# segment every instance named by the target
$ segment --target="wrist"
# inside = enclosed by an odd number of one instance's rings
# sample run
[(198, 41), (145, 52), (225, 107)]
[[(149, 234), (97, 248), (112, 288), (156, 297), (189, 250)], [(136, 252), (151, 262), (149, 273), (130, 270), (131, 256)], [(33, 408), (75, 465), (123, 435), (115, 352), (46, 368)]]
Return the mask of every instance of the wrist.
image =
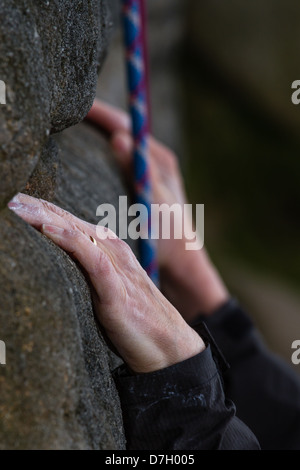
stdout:
[(164, 369), (188, 359), (196, 355), (205, 350), (206, 347), (203, 340), (196, 331), (191, 328), (178, 314), (179, 320), (175, 326), (171, 321), (168, 330), (152, 338), (151, 355), (149, 350), (142, 360), (143, 355), (142, 353), (138, 361), (135, 360), (126, 363), (134, 373), (150, 373), (155, 371)]
[(172, 342), (172, 349), (169, 354), (166, 361), (165, 367), (168, 367), (174, 364), (181, 362), (194, 356), (198, 354), (203, 351), (206, 347), (204, 342), (197, 332), (192, 328), (182, 319), (182, 325), (179, 325), (177, 331), (177, 336), (174, 335)]

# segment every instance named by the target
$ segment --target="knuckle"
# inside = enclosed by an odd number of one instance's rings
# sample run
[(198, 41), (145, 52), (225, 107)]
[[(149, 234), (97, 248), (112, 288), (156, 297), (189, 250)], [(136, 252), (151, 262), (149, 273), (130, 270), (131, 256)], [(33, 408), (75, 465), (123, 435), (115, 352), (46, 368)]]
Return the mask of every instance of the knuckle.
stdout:
[(93, 264), (90, 269), (90, 274), (97, 278), (98, 277), (107, 276), (111, 273), (112, 269), (112, 264), (111, 260), (108, 255), (100, 250), (98, 250), (96, 255), (95, 256)]
[(78, 232), (82, 232), (80, 233), (85, 234), (84, 230), (81, 229), (74, 221), (70, 221), (68, 225), (68, 226), (71, 231)]
[(114, 232), (110, 229), (105, 227), (106, 230), (105, 230), (107, 234), (107, 237), (110, 239), (114, 239), (119, 240), (119, 239), (115, 233), (116, 232)]
[(43, 207), (43, 208), (47, 210), (47, 211), (56, 212), (55, 210), (56, 206), (55, 206), (51, 203), (45, 200), (41, 199), (39, 199), (39, 201)]
[(134, 259), (135, 257), (135, 256), (131, 248), (130, 247), (124, 240), (118, 239), (118, 243), (119, 247), (121, 253), (120, 254), (124, 256), (128, 259)]
[(48, 201), (40, 199), (40, 201), (46, 211), (49, 211), (69, 221), (72, 221), (74, 218), (74, 216), (68, 212), (52, 203)]
[(74, 245), (75, 245), (79, 243), (80, 240), (81, 242), (82, 233), (77, 230), (70, 229), (66, 229), (64, 233), (66, 238), (71, 239)]
[(95, 231), (96, 231), (97, 236), (100, 240), (113, 239), (118, 239), (117, 235), (111, 230), (108, 228), (101, 225), (95, 225), (97, 226), (93, 226)]

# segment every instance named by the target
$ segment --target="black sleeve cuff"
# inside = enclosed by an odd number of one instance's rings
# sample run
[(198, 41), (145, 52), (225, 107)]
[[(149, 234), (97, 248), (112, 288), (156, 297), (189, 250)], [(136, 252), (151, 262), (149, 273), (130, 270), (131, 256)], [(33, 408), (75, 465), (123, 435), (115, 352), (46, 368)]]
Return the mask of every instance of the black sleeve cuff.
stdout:
[(126, 406), (153, 401), (159, 396), (160, 399), (168, 398), (174, 394), (174, 387), (176, 387), (176, 391), (180, 393), (200, 387), (206, 383), (217, 374), (218, 370), (213, 358), (209, 344), (206, 349), (197, 355), (193, 357), (164, 369), (149, 373), (134, 375), (123, 365), (116, 369), (113, 374), (120, 396), (121, 400)]
[(200, 323), (194, 327), (206, 344), (206, 349), (193, 357), (172, 366), (150, 373), (134, 375), (123, 365), (114, 371), (113, 375), (119, 394), (122, 408), (125, 433), (127, 441), (127, 449), (142, 450), (165, 450), (244, 449), (255, 449), (259, 448), (257, 441), (248, 428), (235, 417), (235, 405), (224, 397), (222, 376), (228, 365), (209, 332), (205, 324)]
[(236, 299), (232, 298), (210, 315), (206, 316), (200, 314), (191, 326), (195, 328), (198, 322), (204, 321), (211, 332), (214, 338), (230, 365), (232, 365), (236, 360), (240, 360), (244, 353), (253, 351), (262, 347), (262, 342), (253, 322), (245, 311)]
[(221, 378), (227, 370), (229, 366), (222, 353), (211, 334), (205, 323), (201, 321), (194, 326), (194, 329), (199, 335), (205, 343), (206, 349), (200, 353), (188, 359), (169, 367), (149, 373), (139, 374), (134, 374), (127, 368), (125, 364), (122, 365), (114, 371), (113, 375), (119, 390), (127, 404), (133, 400), (136, 402), (136, 390), (147, 389), (148, 391), (154, 388), (153, 396), (157, 396), (157, 391), (163, 390), (167, 378), (169, 383), (173, 382), (177, 384), (177, 389), (187, 390), (196, 387), (200, 386), (210, 380), (215, 374), (219, 373)]

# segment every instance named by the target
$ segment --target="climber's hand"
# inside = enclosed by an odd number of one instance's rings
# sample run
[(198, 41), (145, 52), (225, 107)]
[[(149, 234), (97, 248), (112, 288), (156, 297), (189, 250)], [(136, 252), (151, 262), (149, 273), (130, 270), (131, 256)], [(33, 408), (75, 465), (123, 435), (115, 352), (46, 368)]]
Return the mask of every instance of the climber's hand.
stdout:
[[(189, 240), (185, 238), (177, 239), (171, 236), (168, 240), (162, 238), (158, 239), (158, 253), (161, 272), (161, 289), (166, 296), (181, 313), (188, 322), (200, 312), (210, 313), (226, 300), (229, 295), (223, 283), (211, 262), (204, 249), (197, 251), (186, 251), (186, 244)], [(151, 136), (149, 142), (149, 165), (150, 175), (153, 192), (153, 204), (166, 204), (170, 206), (176, 203), (182, 206), (187, 202), (184, 186), (177, 159), (173, 152)], [(94, 104), (87, 118), (95, 123), (109, 135), (110, 142), (119, 163), (129, 182), (132, 182), (133, 148), (133, 142), (129, 116), (123, 111), (95, 99)], [(193, 230), (193, 220), (184, 220), (188, 230)]]
[[(149, 372), (164, 368), (198, 354), (205, 348), (204, 343), (194, 330), (190, 328), (178, 312), (167, 300), (155, 286), (140, 265), (130, 248), (112, 232), (105, 228), (87, 223), (50, 203), (21, 194), (19, 194), (9, 204), (10, 209), (43, 233), (80, 263), (92, 287), (95, 312), (107, 335), (127, 364), (135, 372)], [(104, 239), (97, 237), (96, 228), (110, 238)]]

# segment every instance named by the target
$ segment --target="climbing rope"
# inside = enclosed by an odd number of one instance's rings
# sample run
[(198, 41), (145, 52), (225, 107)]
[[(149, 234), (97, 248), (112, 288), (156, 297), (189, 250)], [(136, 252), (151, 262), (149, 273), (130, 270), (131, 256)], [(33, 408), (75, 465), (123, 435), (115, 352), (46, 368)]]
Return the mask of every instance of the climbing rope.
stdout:
[(134, 170), (136, 203), (143, 204), (147, 211), (148, 216), (143, 218), (143, 212), (142, 212), (140, 248), (140, 261), (142, 266), (153, 281), (157, 286), (159, 281), (156, 243), (151, 237), (151, 213), (152, 193), (149, 173), (148, 148), (150, 112), (149, 87), (149, 73), (147, 55), (146, 32), (146, 23), (145, 0), (122, 0), (123, 25), (126, 57), (126, 64), (128, 80), (129, 102), (134, 141)]

